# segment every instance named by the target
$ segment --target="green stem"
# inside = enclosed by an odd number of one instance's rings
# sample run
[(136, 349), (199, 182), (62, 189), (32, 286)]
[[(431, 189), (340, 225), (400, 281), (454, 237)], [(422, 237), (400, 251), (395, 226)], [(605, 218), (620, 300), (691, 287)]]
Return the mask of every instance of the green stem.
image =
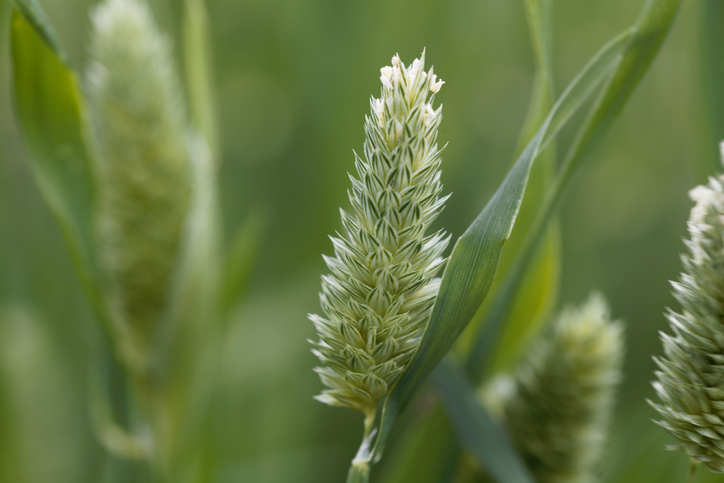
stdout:
[(370, 450), (372, 446), (372, 441), (376, 433), (374, 425), (376, 413), (376, 407), (365, 412), (364, 429), (364, 436), (359, 449), (354, 459), (352, 460), (347, 479), (347, 483), (368, 483), (371, 469), (371, 457)]
[(693, 459), (690, 459), (689, 471), (688, 472), (687, 483), (693, 483), (694, 481), (696, 471), (698, 467), (698, 461), (697, 461), (692, 458)]

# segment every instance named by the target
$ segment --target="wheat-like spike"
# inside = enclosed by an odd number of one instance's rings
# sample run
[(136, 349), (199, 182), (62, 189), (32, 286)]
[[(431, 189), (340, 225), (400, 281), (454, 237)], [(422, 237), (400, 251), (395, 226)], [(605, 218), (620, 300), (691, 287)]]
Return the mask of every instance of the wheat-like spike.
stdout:
[(91, 120), (99, 157), (98, 243), (101, 261), (107, 277), (114, 322), (118, 331), (122, 356), (130, 365), (144, 367), (155, 330), (162, 315), (172, 272), (176, 263), (181, 235), (189, 205), (191, 187), (186, 115), (178, 78), (172, 61), (170, 41), (158, 31), (148, 5), (138, 0), (106, 0), (92, 13), (92, 32), (87, 83)]
[(324, 365), (315, 369), (327, 387), (317, 399), (328, 404), (358, 409), (369, 415), (405, 369), (418, 345), (437, 293), (439, 281), (435, 276), (445, 262), (442, 256), (450, 238), (442, 231), (426, 236), (427, 229), (440, 212), (447, 197), (441, 197), (440, 167), (441, 157), (436, 141), (442, 107), (433, 110), (432, 101), (444, 82), (438, 80), (432, 69), (424, 72), (424, 54), (406, 67), (397, 55), (392, 58), (392, 65), (381, 69), (381, 98), (371, 98), (371, 114), (365, 118), (364, 157), (355, 155), (357, 176), (350, 175), (352, 186), (349, 196), (352, 210), (340, 212), (345, 233), (332, 237), (335, 257), (324, 257), (331, 274), (322, 277), (321, 304), (324, 316), (310, 315), (320, 337), (313, 351)]
[(554, 322), (551, 332), (538, 341), (516, 373), (511, 384), (496, 384), (504, 389), (503, 394), (502, 417), (516, 447), (539, 483), (581, 483), (594, 481), (607, 436), (616, 388), (621, 378), (623, 355), (623, 325), (619, 322), (610, 320), (608, 307), (602, 296), (595, 294), (579, 309), (569, 308), (563, 311)]
[(663, 419), (657, 423), (670, 432), (680, 443), (667, 449), (682, 451), (714, 472), (724, 473), (724, 322), (721, 317), (724, 312), (724, 176), (720, 175), (710, 179), (707, 186), (699, 186), (689, 193), (696, 204), (691, 212), (688, 224), (690, 239), (686, 241), (689, 253), (681, 256), (684, 271), (677, 282), (672, 282), (674, 296), (683, 308), (680, 313), (668, 310), (667, 316), (673, 335), (660, 333), (665, 356), (654, 358), (658, 368), (653, 385), (662, 404), (651, 403)]

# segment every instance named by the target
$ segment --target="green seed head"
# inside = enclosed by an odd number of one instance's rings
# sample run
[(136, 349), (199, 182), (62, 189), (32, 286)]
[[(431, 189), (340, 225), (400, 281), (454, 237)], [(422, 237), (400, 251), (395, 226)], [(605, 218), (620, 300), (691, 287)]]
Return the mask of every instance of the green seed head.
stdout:
[(436, 141), (442, 110), (432, 108), (434, 95), (442, 85), (431, 69), (424, 72), (424, 54), (407, 67), (395, 55), (390, 66), (381, 69), (382, 90), (380, 99), (371, 98), (371, 113), (365, 120), (364, 157), (356, 156), (356, 176), (351, 176), (350, 211), (341, 211), (344, 233), (332, 238), (335, 256), (324, 258), (331, 274), (322, 277), (321, 304), (324, 316), (309, 315), (320, 336), (313, 351), (324, 365), (316, 369), (327, 388), (317, 399), (327, 404), (348, 407), (371, 413), (379, 399), (384, 397), (407, 365), (417, 347), (438, 290), (439, 279), (434, 278), (444, 262), (441, 256), (449, 241), (446, 233), (424, 234), (440, 212), (447, 197), (441, 197), (440, 167), (441, 157)]
[(671, 310), (666, 314), (674, 335), (661, 334), (665, 356), (655, 359), (658, 369), (654, 386), (661, 401), (661, 405), (651, 403), (663, 419), (658, 423), (675, 437), (679, 444), (667, 447), (672, 450), (682, 451), (714, 472), (724, 473), (724, 325), (722, 321), (724, 306), (724, 175), (709, 179), (709, 185), (696, 188), (689, 193), (696, 205), (691, 212), (688, 227), (690, 239), (686, 241), (689, 253), (681, 256), (684, 269), (678, 282), (673, 282), (673, 294), (682, 307), (680, 314)]
[(539, 483), (580, 483), (593, 481), (602, 455), (614, 401), (615, 389), (620, 380), (623, 357), (623, 330), (622, 323), (610, 320), (608, 307), (602, 296), (595, 294), (579, 309), (566, 309), (554, 322), (551, 332), (537, 343), (515, 375), (513, 383), (503, 385), (507, 388), (502, 411), (504, 421), (517, 448)]
[(148, 6), (137, 0), (106, 0), (94, 11), (87, 84), (92, 125), (98, 151), (99, 170), (98, 245), (109, 288), (111, 305), (122, 357), (132, 366), (143, 367), (164, 307), (170, 279), (175, 265), (190, 198), (189, 152), (187, 147), (186, 118), (181, 92), (171, 56), (171, 44), (158, 31)]

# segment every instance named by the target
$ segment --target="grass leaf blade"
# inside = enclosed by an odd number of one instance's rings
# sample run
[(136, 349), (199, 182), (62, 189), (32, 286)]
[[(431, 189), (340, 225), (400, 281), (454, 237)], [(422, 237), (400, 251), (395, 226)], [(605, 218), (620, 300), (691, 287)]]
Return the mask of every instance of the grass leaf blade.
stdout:
[(44, 199), (60, 226), (79, 275), (93, 305), (101, 314), (105, 313), (99, 282), (98, 269), (93, 240), (92, 209), (94, 202), (94, 178), (90, 152), (87, 147), (85, 125), (85, 102), (75, 73), (67, 64), (51, 27), (35, 1), (18, 1), (12, 14), (10, 34), (13, 71), (13, 95), (17, 119), (30, 155), (31, 167), (36, 182)]
[(213, 70), (211, 49), (210, 26), (207, 10), (203, 0), (186, 0), (184, 16), (184, 48), (186, 77), (191, 117), (194, 124), (204, 137), (210, 149), (216, 166), (221, 162), (221, 150), (213, 83)]
[(474, 381), (479, 381), (485, 372), (493, 343), (511, 305), (515, 290), (534, 254), (557, 204), (588, 150), (610, 125), (653, 60), (673, 22), (681, 0), (649, 0), (644, 7), (642, 13), (627, 38), (618, 38), (625, 41), (625, 48), (613, 74), (578, 134), (557, 177), (530, 233), (520, 256), (506, 278), (504, 286), (495, 300), (484, 327), (480, 332), (468, 356), (467, 367)]
[(459, 441), (485, 468), (499, 483), (534, 483), (534, 479), (515, 449), (513, 444), (505, 431), (492, 420), (485, 409), (476, 399), (474, 389), (464, 375), (463, 370), (448, 359), (442, 362), (433, 373), (432, 378), (455, 429)]

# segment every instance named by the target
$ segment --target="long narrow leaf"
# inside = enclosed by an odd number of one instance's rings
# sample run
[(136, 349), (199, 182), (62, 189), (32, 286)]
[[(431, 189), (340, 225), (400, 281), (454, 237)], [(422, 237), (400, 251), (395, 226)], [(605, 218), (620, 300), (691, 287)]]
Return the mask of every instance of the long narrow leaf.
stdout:
[[(525, 344), (538, 333), (555, 305), (558, 293), (560, 272), (560, 230), (557, 223), (551, 223), (548, 228), (545, 238), (517, 288), (513, 303), (513, 309), (509, 312), (495, 346), (491, 371), (498, 370), (514, 359)], [(520, 138), (521, 143), (527, 143), (544, 122), (554, 102), (552, 51), (553, 21), (551, 0), (525, 0), (536, 63), (536, 75), (531, 105)], [(498, 276), (485, 303), (471, 324), (481, 324), (489, 307), (489, 302), (493, 300), (507, 271), (518, 257), (520, 250), (550, 187), (557, 167), (555, 145), (541, 153), (532, 170), (526, 193), (514, 229), (503, 253)], [(476, 334), (475, 328), (467, 333)]]
[(10, 34), (13, 66), (13, 95), (17, 117), (30, 157), (32, 171), (43, 198), (61, 227), (76, 268), (92, 303), (101, 315), (105, 313), (101, 292), (92, 233), (92, 210), (94, 198), (94, 183), (91, 159), (86, 142), (85, 121), (86, 109), (75, 73), (67, 64), (54, 34), (42, 11), (33, 0), (18, 1), (12, 15)]
[(703, 158), (702, 175), (707, 176), (722, 170), (718, 145), (724, 138), (724, 92), (721, 87), (724, 83), (724, 58), (722, 54), (724, 50), (724, 3), (720, 0), (701, 0), (700, 5), (700, 57), (702, 90), (701, 90), (705, 120), (705, 138), (706, 154)]
[(573, 175), (580, 167), (585, 155), (592, 145), (608, 128), (653, 60), (674, 21), (681, 0), (648, 0), (636, 24), (630, 38), (612, 76), (582, 127), (548, 196), (526, 241), (525, 246), (495, 300), (486, 322), (470, 351), (466, 366), (474, 381), (479, 382), (485, 372), (494, 342), (507, 313), (510, 309), (515, 290), (534, 254), (547, 224)]
[(208, 14), (203, 0), (186, 0), (184, 16), (184, 46), (186, 77), (189, 95), (189, 101), (191, 116), (196, 128), (200, 131), (209, 147), (215, 164), (219, 164), (221, 160), (220, 144), (217, 119), (217, 114), (213, 91), (213, 71), (211, 55), (210, 28)]
[(484, 465), (485, 469), (500, 483), (534, 483), (534, 479), (518, 454), (506, 432), (492, 420), (485, 409), (476, 399), (474, 389), (466, 378), (462, 369), (449, 360), (444, 360), (433, 373), (432, 378), (450, 417), (461, 444)]
[(221, 305), (222, 311), (227, 312), (234, 308), (244, 294), (263, 243), (268, 226), (268, 214), (266, 210), (258, 209), (249, 214), (246, 219), (238, 229), (232, 240), (228, 249), (225, 262), (224, 280)]
[(380, 455), (387, 437), (396, 418), (448, 351), (480, 306), (492, 283), (504, 244), (511, 232), (525, 189), (532, 164), (539, 152), (603, 79), (620, 54), (628, 39), (627, 31), (605, 47), (584, 69), (564, 92), (544, 124), (525, 149), (483, 211), (456, 242), (444, 274), (436, 302), (418, 349), (409, 366), (385, 401), (377, 439), (373, 450), (367, 455), (370, 460), (376, 455)]

